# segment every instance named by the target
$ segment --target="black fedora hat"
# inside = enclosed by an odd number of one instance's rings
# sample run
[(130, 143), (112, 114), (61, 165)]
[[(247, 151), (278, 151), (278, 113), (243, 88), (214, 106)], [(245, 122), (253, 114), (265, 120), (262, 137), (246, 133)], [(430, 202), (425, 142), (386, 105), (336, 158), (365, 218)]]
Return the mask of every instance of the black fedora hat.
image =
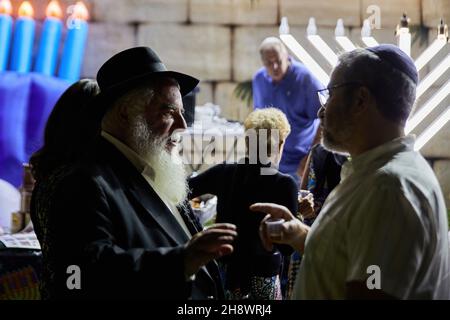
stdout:
[(185, 74), (168, 70), (159, 57), (150, 47), (135, 47), (123, 51), (117, 54), (112, 57), (102, 65), (97, 74), (97, 81), (101, 91), (99, 98), (101, 102), (106, 109), (111, 102), (128, 91), (148, 81), (163, 77), (169, 77), (174, 79), (178, 82), (182, 96), (189, 94), (198, 84), (200, 80)]

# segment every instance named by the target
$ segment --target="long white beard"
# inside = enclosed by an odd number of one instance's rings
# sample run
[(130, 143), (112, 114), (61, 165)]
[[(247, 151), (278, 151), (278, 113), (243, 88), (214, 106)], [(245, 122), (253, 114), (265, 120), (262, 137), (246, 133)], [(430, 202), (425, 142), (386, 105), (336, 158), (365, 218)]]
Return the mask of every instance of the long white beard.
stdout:
[(182, 159), (179, 154), (177, 148), (173, 148), (171, 152), (167, 151), (166, 146), (168, 139), (160, 138), (152, 133), (146, 120), (142, 115), (137, 115), (133, 120), (130, 140), (131, 146), (149, 165), (153, 169), (155, 174), (154, 179), (154, 185), (159, 193), (174, 205), (181, 205), (185, 200), (188, 193), (187, 174)]

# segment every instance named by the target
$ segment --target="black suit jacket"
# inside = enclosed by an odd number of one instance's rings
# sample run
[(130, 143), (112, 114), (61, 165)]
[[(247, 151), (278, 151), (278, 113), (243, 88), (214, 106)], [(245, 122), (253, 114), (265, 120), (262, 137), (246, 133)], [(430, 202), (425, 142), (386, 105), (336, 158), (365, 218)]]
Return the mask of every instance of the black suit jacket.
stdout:
[[(48, 243), (52, 246), (49, 256), (44, 257), (44, 263), (49, 263), (54, 273), (48, 284), (50, 298), (128, 298), (151, 299), (198, 299), (223, 298), (222, 287), (216, 263), (212, 262), (198, 272), (194, 281), (186, 281), (184, 274), (183, 249), (188, 238), (173, 215), (139, 172), (112, 144), (100, 138), (93, 157), (79, 165), (60, 182), (52, 200), (52, 204), (48, 212), (47, 226), (53, 240)], [(67, 269), (69, 265), (78, 265), (81, 269), (81, 290), (68, 290), (66, 283), (68, 278)], [(187, 204), (187, 209), (179, 209), (192, 235), (197, 233), (201, 227)], [(33, 210), (36, 211), (38, 199), (33, 197)]]

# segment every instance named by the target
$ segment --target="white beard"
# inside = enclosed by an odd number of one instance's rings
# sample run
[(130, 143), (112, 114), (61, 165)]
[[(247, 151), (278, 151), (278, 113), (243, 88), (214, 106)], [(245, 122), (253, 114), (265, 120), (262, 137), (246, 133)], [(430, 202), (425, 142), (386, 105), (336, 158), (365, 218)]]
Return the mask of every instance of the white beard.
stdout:
[(177, 148), (174, 147), (171, 152), (167, 151), (166, 146), (168, 140), (154, 135), (151, 131), (148, 124), (142, 115), (136, 115), (131, 125), (131, 131), (129, 141), (132, 147), (148, 164), (154, 171), (155, 175), (153, 180), (155, 188), (168, 201), (175, 205), (182, 205), (187, 197), (188, 192), (187, 175), (182, 159), (179, 154)]

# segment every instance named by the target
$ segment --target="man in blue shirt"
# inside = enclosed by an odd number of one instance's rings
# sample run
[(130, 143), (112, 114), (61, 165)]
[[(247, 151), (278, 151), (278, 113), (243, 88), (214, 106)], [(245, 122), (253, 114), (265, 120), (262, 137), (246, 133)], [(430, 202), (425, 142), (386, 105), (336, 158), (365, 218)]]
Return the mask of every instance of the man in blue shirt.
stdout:
[(253, 101), (255, 109), (270, 107), (278, 108), (286, 114), (291, 126), (291, 132), (286, 140), (279, 169), (282, 172), (290, 175), (299, 183), (299, 177), (298, 172), (301, 171), (300, 164), (302, 160), (309, 152), (319, 124), (317, 115), (320, 105), (316, 91), (325, 88), (311, 73), (304, 65), (290, 57), (281, 40), (275, 37), (269, 37), (264, 40), (260, 47), (261, 58), (264, 66), (255, 75), (253, 79)]

